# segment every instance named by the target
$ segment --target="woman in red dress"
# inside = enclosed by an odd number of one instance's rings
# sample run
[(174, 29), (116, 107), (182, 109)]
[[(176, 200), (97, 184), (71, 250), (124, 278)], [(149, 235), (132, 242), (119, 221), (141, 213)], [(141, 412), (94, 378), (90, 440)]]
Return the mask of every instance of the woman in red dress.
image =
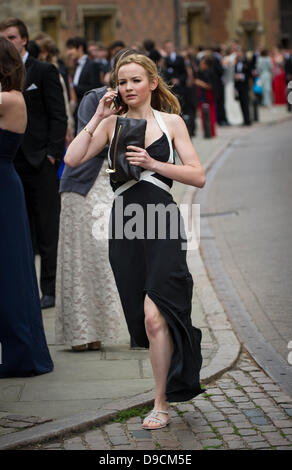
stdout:
[(285, 105), (287, 100), (286, 95), (285, 67), (285, 60), (283, 54), (277, 49), (275, 49), (272, 59), (273, 65), (273, 83), (274, 105)]
[(198, 99), (201, 114), (201, 118), (203, 127), (204, 129), (204, 118), (203, 105), (208, 102), (209, 105), (210, 115), (211, 131), (212, 137), (216, 137), (216, 106), (215, 97), (214, 82), (212, 72), (212, 59), (208, 57), (203, 57), (200, 62), (199, 69), (195, 83), (198, 87), (199, 101)]

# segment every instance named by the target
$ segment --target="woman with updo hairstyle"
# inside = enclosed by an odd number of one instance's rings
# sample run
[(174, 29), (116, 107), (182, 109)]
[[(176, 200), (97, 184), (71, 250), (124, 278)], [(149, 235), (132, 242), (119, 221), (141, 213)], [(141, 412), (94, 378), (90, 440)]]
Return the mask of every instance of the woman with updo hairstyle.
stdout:
[(0, 186), (1, 190), (0, 205), (0, 224), (1, 228), (0, 247), (0, 378), (7, 377), (20, 377), (37, 375), (49, 372), (54, 368), (47, 345), (42, 320), (42, 316), (28, 219), (23, 188), (21, 181), (13, 165), (13, 161), (24, 136), (27, 123), (26, 105), (22, 93), (25, 69), (21, 58), (15, 46), (4, 37), (0, 37)]
[[(116, 182), (112, 176), (110, 182), (115, 195), (111, 215), (111, 236), (109, 240), (109, 257), (130, 334), (139, 346), (150, 349), (150, 357), (155, 383), (154, 408), (143, 422), (143, 429), (154, 430), (166, 427), (170, 423), (169, 402), (189, 401), (202, 392), (199, 377), (202, 360), (200, 343), (202, 334), (200, 330), (192, 326), (191, 317), (193, 282), (186, 260), (184, 225), (180, 212), (170, 192), (174, 180), (189, 185), (202, 188), (206, 182), (204, 172), (183, 120), (180, 116), (180, 107), (177, 99), (159, 75), (155, 63), (145, 55), (135, 54), (121, 55), (115, 69), (117, 90), (109, 90), (101, 100), (92, 118), (69, 146), (64, 162), (71, 167), (77, 166), (92, 158), (107, 144), (111, 145), (118, 113), (124, 118), (143, 119), (147, 121), (144, 148), (128, 145), (125, 156), (130, 164), (141, 168), (141, 175), (139, 181), (132, 179), (125, 182)], [(143, 234), (128, 230), (130, 226), (136, 227), (130, 214), (142, 214)], [(117, 111), (113, 106), (113, 101), (119, 93), (122, 103)], [(181, 165), (175, 165), (174, 149), (181, 160)]]

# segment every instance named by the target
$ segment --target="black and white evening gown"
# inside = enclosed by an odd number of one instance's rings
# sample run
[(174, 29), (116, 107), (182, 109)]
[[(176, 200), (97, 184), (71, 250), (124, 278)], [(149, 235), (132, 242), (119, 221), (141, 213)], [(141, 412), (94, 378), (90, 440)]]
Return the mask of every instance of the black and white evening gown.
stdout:
[[(139, 183), (133, 180), (123, 183), (111, 183), (115, 194), (111, 217), (109, 244), (109, 257), (123, 308), (129, 332), (139, 346), (148, 348), (149, 344), (144, 323), (144, 301), (146, 293), (156, 305), (168, 324), (173, 339), (174, 349), (167, 381), (166, 394), (168, 402), (188, 401), (202, 392), (199, 376), (202, 363), (201, 346), (201, 330), (192, 326), (191, 317), (193, 281), (186, 262), (186, 251), (182, 249), (182, 244), (186, 241), (183, 235), (184, 227), (180, 212), (169, 191), (172, 185), (172, 180), (143, 169)], [(162, 132), (162, 136), (146, 148), (150, 156), (160, 161), (174, 163), (172, 143), (161, 113), (153, 109), (153, 113)], [(133, 218), (140, 214), (140, 219), (135, 219), (140, 226), (142, 209), (144, 224), (144, 236), (121, 236), (121, 228), (127, 230), (133, 223)], [(147, 218), (147, 210), (155, 207), (168, 208), (164, 221), (165, 237), (158, 223), (164, 218), (159, 216)], [(178, 236), (173, 237), (171, 224), (179, 224)], [(154, 218), (156, 223), (153, 237), (153, 228)]]

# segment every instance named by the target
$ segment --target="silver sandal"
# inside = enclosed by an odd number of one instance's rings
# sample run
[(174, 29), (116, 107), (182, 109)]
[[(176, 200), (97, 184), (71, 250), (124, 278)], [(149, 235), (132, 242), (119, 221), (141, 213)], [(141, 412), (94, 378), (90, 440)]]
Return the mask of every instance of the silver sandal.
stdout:
[[(152, 410), (148, 416), (144, 419), (143, 423), (142, 428), (146, 430), (153, 430), (160, 429), (165, 427), (169, 424), (171, 420), (170, 417), (165, 421), (160, 417), (158, 415), (159, 413), (168, 415), (169, 417), (169, 411), (153, 410)], [(154, 427), (145, 427), (144, 424), (148, 421), (153, 421), (160, 424), (160, 426)]]

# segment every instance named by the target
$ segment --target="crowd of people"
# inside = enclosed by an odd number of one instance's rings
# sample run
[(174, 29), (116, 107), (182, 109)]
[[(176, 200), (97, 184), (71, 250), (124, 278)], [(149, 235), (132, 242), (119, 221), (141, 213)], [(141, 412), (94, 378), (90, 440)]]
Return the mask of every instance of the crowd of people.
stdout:
[[(161, 75), (172, 87), (172, 91), (179, 99), (182, 109), (182, 115), (191, 136), (196, 135), (196, 115), (200, 114), (203, 130), (205, 125), (204, 105), (208, 105), (211, 135), (216, 137), (216, 126), (237, 125), (251, 125), (253, 118), (250, 111), (251, 106), (254, 102), (264, 107), (287, 104), (287, 84), (291, 79), (292, 60), (291, 51), (283, 51), (276, 48), (271, 53), (263, 48), (245, 53), (237, 41), (233, 41), (227, 46), (220, 46), (211, 48), (200, 46), (196, 49), (191, 47), (176, 50), (172, 41), (168, 40), (157, 48), (153, 40), (147, 39), (142, 44), (131, 45), (132, 49), (143, 52), (155, 62)], [(40, 33), (29, 43), (28, 48), (34, 56), (41, 60), (51, 61), (53, 57), (65, 81), (71, 106), (75, 109), (75, 129), (77, 125), (77, 110), (84, 93), (93, 88), (108, 84), (115, 54), (126, 47), (124, 41), (115, 41), (108, 47), (101, 43), (91, 41), (87, 44), (84, 38), (76, 37), (68, 40), (66, 46), (67, 51), (66, 58), (67, 66), (58, 58), (58, 50), (52, 39), (44, 33)], [(68, 131), (68, 137), (72, 136), (72, 119)]]
[[(196, 135), (196, 115), (200, 113), (203, 129), (209, 124), (211, 136), (216, 136), (216, 126), (251, 125), (250, 104), (251, 96), (262, 106), (287, 103), (286, 92), (287, 83), (292, 79), (292, 55), (277, 50), (271, 57), (266, 50), (246, 55), (235, 40), (228, 48), (205, 48), (176, 50), (171, 40), (166, 40), (160, 49), (149, 39), (128, 49), (122, 41), (116, 41), (109, 47), (77, 37), (69, 38), (66, 44), (66, 58), (61, 58), (55, 42), (46, 33), (40, 33), (30, 40), (26, 25), (20, 19), (10, 18), (0, 23), (0, 78), (2, 87), (0, 117), (0, 182), (6, 197), (1, 199), (0, 208), (1, 227), (6, 227), (1, 238), (0, 250), (4, 260), (0, 267), (1, 311), (0, 324), (0, 342), (3, 348), (3, 362), (0, 366), (0, 377), (42, 374), (54, 369), (43, 330), (41, 309), (56, 307), (56, 342), (69, 345), (74, 351), (99, 350), (104, 342), (116, 342), (119, 330), (121, 305), (124, 311), (133, 346), (149, 347), (157, 389), (155, 409), (146, 422), (154, 429), (168, 425), (166, 397), (184, 401), (201, 392), (199, 381), (201, 332), (192, 326), (190, 321), (192, 286), (192, 279), (187, 267), (185, 255), (179, 248), (180, 240), (164, 240), (136, 242), (115, 239), (108, 241), (93, 238), (92, 228), (100, 213), (95, 210), (96, 204), (111, 205), (115, 192), (124, 194), (129, 203), (173, 203), (169, 191), (174, 180), (200, 187), (204, 186), (204, 174), (190, 137)], [(134, 149), (128, 156), (131, 163), (142, 167), (146, 176), (130, 191), (127, 186), (109, 184), (107, 156), (117, 112), (111, 105), (117, 96), (117, 84), (129, 118), (147, 119), (146, 149)], [(35, 272), (34, 255), (40, 254), (40, 299)], [(183, 165), (175, 167), (172, 143), (181, 159)], [(173, 366), (184, 361), (184, 372)], [(195, 351), (197, 355), (192, 362), (188, 360)], [(133, 92), (130, 98), (126, 91), (131, 88)]]

